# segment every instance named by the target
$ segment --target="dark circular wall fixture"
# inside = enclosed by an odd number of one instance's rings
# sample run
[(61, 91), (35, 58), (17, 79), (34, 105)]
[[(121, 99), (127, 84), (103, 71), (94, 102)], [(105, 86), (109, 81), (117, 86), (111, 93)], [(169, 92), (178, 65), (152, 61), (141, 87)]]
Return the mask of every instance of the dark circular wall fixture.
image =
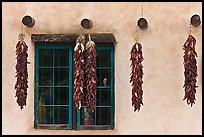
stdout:
[(201, 22), (200, 17), (200, 16), (196, 14), (192, 16), (190, 22), (194, 27), (195, 27), (199, 26)]
[(22, 22), (25, 26), (29, 27), (33, 27), (35, 23), (35, 21), (31, 16), (27, 15), (23, 17)]
[(90, 19), (86, 19), (86, 18), (81, 21), (81, 26), (85, 29), (90, 29), (92, 26), (92, 21)]
[(137, 23), (137, 25), (138, 25), (141, 30), (142, 28), (142, 30), (147, 28), (148, 27), (148, 23), (146, 19), (144, 18), (140, 18)]

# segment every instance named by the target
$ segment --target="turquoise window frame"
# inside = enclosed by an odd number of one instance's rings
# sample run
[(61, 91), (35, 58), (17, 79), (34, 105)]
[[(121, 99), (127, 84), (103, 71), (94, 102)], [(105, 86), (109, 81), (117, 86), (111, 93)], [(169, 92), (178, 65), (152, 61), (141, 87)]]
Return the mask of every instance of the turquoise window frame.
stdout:
[[(106, 46), (100, 45), (101, 46), (97, 45), (95, 46), (96, 50), (110, 50), (111, 54), (110, 60), (111, 66), (110, 65), (111, 71), (111, 82), (110, 86), (111, 90), (109, 91), (111, 92), (110, 95), (110, 108), (111, 106), (110, 113), (110, 128), (106, 128), (109, 129), (114, 129), (114, 121), (115, 105), (115, 99), (114, 94), (115, 96), (114, 89), (114, 81), (115, 77), (114, 72), (114, 46), (110, 46), (104, 45)], [(80, 111), (82, 110), (78, 109), (77, 110), (77, 130), (80, 130), (81, 129), (80, 124)], [(87, 126), (87, 129), (100, 129), (98, 130), (103, 129), (99, 127), (101, 126), (96, 125), (92, 126), (94, 127)]]
[[(39, 50), (42, 49), (49, 49), (53, 50), (58, 49), (68, 49), (69, 51), (69, 122), (67, 123), (67, 127), (68, 129), (72, 129), (73, 119), (73, 111), (74, 111), (72, 106), (73, 104), (72, 96), (73, 94), (73, 67), (72, 63), (73, 59), (73, 46), (63, 45), (53, 45), (55, 44), (50, 45), (46, 45), (36, 44), (35, 49), (35, 68), (34, 81), (35, 85), (34, 92), (34, 126), (35, 128), (39, 128), (38, 123), (38, 93), (39, 93), (37, 84), (39, 81), (39, 74), (38, 70), (39, 62)], [(110, 113), (110, 128), (107, 129), (114, 129), (114, 121), (115, 105), (114, 101), (115, 103), (114, 82), (115, 79), (114, 74), (114, 46), (104, 45), (96, 45), (96, 50), (110, 50), (111, 54), (110, 60), (111, 66), (110, 65), (111, 70), (111, 74), (110, 93), (110, 108), (111, 106)], [(77, 130), (80, 130), (80, 110), (77, 110), (76, 117), (76, 121), (77, 127), (76, 125)], [(101, 126), (96, 125), (96, 129), (103, 129), (99, 127)], [(87, 129), (91, 129), (93, 128), (89, 128)]]
[[(73, 48), (72, 46), (64, 45), (56, 45), (58, 46), (50, 45), (43, 45), (37, 44), (35, 47), (35, 68), (34, 81), (35, 85), (34, 92), (34, 128), (39, 128), (38, 123), (38, 97), (39, 91), (38, 87), (39, 77), (38, 78), (39, 74), (38, 68), (39, 64), (39, 50), (42, 49), (50, 49), (54, 51), (56, 49), (68, 49), (69, 51), (69, 83), (69, 118), (68, 118), (69, 120), (67, 124), (67, 128), (70, 129), (72, 129), (72, 108), (72, 82), (73, 84), (72, 77), (72, 72), (73, 74), (72, 65), (72, 56)], [(54, 54), (53, 56), (53, 61), (54, 59)]]

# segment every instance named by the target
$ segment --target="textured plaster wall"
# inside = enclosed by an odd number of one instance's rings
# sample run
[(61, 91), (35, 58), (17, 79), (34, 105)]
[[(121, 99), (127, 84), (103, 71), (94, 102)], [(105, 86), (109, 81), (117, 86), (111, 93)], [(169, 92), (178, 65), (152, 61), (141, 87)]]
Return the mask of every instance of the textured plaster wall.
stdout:
[[(56, 3), (40, 3), (34, 2), (18, 3), (14, 2), (10, 3), (2, 2), (2, 9), (2, 75), (2, 134), (67, 134), (65, 135), (74, 134), (154, 134), (202, 134), (202, 38), (202, 19), (201, 25), (193, 29), (193, 36), (197, 39), (196, 50), (198, 54), (197, 62), (198, 66), (198, 71), (196, 100), (196, 104), (191, 107), (183, 100), (184, 92), (183, 85), (184, 81), (183, 52), (182, 47), (188, 36), (190, 17), (195, 14), (199, 14), (202, 18), (202, 2), (169, 3), (155, 2), (113, 3), (114, 2), (107, 3), (103, 2), (97, 3), (80, 2)], [(82, 32), (96, 33), (107, 32), (113, 33), (116, 38), (117, 42), (115, 49), (115, 129), (102, 131), (98, 130), (93, 131), (87, 130), (81, 131), (59, 130), (50, 130), (34, 129), (34, 45), (31, 41), (31, 34), (42, 34), (40, 33), (54, 34), (81, 33)], [(141, 5), (144, 5), (143, 13), (149, 24), (148, 29), (138, 32), (140, 42), (143, 46), (143, 54), (145, 59), (143, 63), (144, 69), (144, 81), (143, 85), (144, 95), (144, 104), (141, 108), (140, 112), (133, 112), (133, 108), (131, 105), (131, 86), (129, 82), (130, 70), (130, 50), (135, 41), (137, 20), (141, 17)], [(27, 106), (21, 111), (16, 102), (14, 86), (16, 81), (15, 74), (15, 66), (16, 62), (15, 55), (15, 48), (21, 28), (21, 20), (26, 15), (31, 15), (36, 21), (35, 26), (31, 28), (23, 27), (26, 35), (25, 40), (30, 49), (28, 49), (29, 55), (28, 60), (32, 63), (28, 65), (29, 79)], [(90, 18), (93, 22), (93, 28), (90, 30), (83, 30), (79, 22), (86, 17)]]

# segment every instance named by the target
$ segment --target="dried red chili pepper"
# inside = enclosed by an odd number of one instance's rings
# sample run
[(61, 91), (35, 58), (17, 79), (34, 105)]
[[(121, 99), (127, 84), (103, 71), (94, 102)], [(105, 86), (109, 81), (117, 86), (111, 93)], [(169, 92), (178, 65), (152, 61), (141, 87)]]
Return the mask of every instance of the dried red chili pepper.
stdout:
[(27, 64), (31, 63), (27, 61), (28, 53), (27, 54), (28, 47), (24, 41), (23, 42), (22, 33), (21, 36), (19, 36), (21, 40), (19, 41), (18, 42), (16, 46), (17, 63), (16, 66), (15, 65), (17, 75), (14, 77), (17, 77), (17, 80), (15, 86), (16, 92), (17, 102), (21, 109), (22, 110), (24, 105), (25, 107), (26, 105), (27, 94), (28, 82), (28, 77)]
[(143, 105), (143, 91), (142, 86), (143, 82), (142, 77), (143, 79), (143, 69), (142, 62), (144, 59), (142, 53), (142, 45), (138, 42), (136, 42), (133, 46), (131, 50), (131, 55), (130, 59), (131, 63), (131, 74), (130, 81), (132, 88), (132, 106), (134, 106), (134, 111), (138, 110), (139, 112), (141, 105)]
[(84, 86), (84, 67), (85, 63), (84, 56), (85, 56), (84, 54), (85, 48), (84, 50), (85, 40), (83, 35), (81, 35), (77, 38), (76, 43), (76, 45), (74, 49), (74, 53), (73, 57), (74, 61), (74, 92), (73, 99), (75, 103), (76, 108), (80, 109), (82, 104), (83, 104), (84, 100), (84, 90), (83, 92)]
[(94, 108), (96, 100), (96, 90), (97, 84), (96, 67), (96, 55), (95, 44), (90, 38), (90, 34), (89, 36), (89, 40), (86, 45), (85, 52), (85, 75), (86, 87), (86, 91), (85, 100), (87, 109), (92, 111), (93, 112), (94, 112)]
[(184, 54), (184, 66), (185, 72), (184, 70), (185, 79), (183, 87), (184, 87), (185, 91), (184, 100), (186, 99), (188, 105), (191, 104), (191, 108), (194, 103), (195, 105), (195, 98), (196, 88), (199, 86), (196, 86), (196, 81), (197, 83), (196, 77), (198, 76), (197, 71), (197, 62), (196, 60), (197, 54), (195, 50), (196, 40), (192, 35), (189, 35), (186, 41), (183, 46)]

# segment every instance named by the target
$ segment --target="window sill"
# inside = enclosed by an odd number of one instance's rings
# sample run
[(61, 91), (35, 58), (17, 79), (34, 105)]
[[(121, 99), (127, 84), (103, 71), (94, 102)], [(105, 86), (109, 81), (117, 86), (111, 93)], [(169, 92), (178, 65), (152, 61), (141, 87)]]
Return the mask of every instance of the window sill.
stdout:
[[(67, 125), (68, 124), (53, 124), (55, 125), (51, 124), (43, 124), (42, 126), (40, 123), (36, 129), (40, 129), (51, 130), (72, 130), (74, 129), (70, 129)], [(115, 130), (113, 129), (112, 129), (110, 125), (81, 125), (79, 129), (77, 129), (77, 131), (84, 130)]]
[(113, 130), (110, 125), (96, 125), (98, 126), (94, 125), (80, 125), (80, 128), (77, 130)]
[(71, 130), (68, 126), (67, 124), (43, 124), (42, 126), (40, 123), (36, 129), (41, 129), (54, 130)]

